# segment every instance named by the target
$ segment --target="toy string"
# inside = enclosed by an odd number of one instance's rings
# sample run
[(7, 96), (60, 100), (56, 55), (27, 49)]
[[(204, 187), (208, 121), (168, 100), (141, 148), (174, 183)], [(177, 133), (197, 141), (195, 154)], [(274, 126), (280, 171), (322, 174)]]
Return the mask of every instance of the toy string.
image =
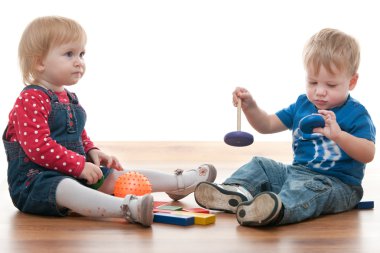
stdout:
[(241, 131), (241, 99), (238, 99), (237, 112), (237, 131)]

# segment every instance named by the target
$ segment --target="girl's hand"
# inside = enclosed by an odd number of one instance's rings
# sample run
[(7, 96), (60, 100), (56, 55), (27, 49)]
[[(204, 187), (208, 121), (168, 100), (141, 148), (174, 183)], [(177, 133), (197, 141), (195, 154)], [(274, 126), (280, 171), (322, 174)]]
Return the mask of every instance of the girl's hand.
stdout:
[(328, 138), (334, 141), (334, 140), (338, 138), (342, 131), (339, 125), (336, 120), (336, 116), (334, 112), (333, 111), (325, 110), (318, 110), (318, 113), (322, 115), (324, 117), (325, 123), (325, 127), (323, 128), (315, 128), (313, 132), (315, 133), (319, 133)]
[(86, 180), (89, 185), (97, 183), (101, 178), (102, 178), (103, 174), (100, 168), (96, 165), (90, 162), (86, 162), (83, 170), (79, 177), (79, 178), (84, 179)]
[(90, 157), (90, 162), (92, 162), (96, 165), (99, 166), (101, 165), (121, 171), (123, 168), (117, 158), (113, 156), (108, 155), (97, 149), (91, 149), (88, 153), (89, 159)]

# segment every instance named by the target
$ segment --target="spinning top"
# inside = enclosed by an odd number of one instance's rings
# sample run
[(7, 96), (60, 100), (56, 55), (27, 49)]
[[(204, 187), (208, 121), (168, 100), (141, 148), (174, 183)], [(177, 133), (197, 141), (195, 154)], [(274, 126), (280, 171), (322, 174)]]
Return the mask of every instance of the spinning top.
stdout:
[(231, 132), (225, 135), (224, 140), (225, 143), (229, 145), (234, 146), (240, 147), (247, 146), (252, 144), (254, 140), (253, 135), (250, 134), (246, 132), (241, 131), (241, 101), (239, 98), (238, 102), (237, 111), (237, 131)]

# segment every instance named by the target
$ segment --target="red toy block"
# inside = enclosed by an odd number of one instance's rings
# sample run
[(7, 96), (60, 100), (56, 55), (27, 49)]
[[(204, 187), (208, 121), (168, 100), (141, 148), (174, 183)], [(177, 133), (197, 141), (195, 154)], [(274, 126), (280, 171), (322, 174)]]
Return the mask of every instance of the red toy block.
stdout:
[(195, 213), (204, 213), (208, 214), (211, 212), (207, 209), (201, 208), (185, 208), (187, 209), (183, 209), (183, 211)]
[(166, 205), (167, 205), (171, 202), (158, 201), (154, 201), (153, 205), (154, 207), (155, 208)]

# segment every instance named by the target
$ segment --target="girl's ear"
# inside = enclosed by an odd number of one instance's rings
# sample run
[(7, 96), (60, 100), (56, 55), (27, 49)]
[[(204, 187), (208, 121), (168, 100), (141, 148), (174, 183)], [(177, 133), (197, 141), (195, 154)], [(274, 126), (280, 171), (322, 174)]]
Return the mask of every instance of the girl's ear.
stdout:
[(35, 58), (35, 62), (36, 70), (39, 72), (43, 72), (45, 69), (45, 67), (43, 59), (41, 57), (37, 57)]
[(349, 90), (353, 90), (355, 87), (357, 83), (359, 77), (358, 73), (357, 73), (353, 75), (350, 80), (349, 86)]

